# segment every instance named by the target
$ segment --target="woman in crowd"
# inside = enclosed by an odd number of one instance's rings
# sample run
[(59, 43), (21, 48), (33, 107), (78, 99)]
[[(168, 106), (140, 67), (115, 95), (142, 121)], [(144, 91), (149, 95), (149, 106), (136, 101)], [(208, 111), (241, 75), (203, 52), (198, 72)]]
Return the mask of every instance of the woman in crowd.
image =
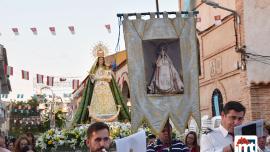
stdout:
[(14, 151), (14, 141), (9, 141), (7, 146), (8, 150), (13, 151)]
[(31, 132), (27, 132), (26, 135), (29, 141), (30, 141), (30, 145), (33, 147), (35, 147), (35, 140), (34, 136)]
[(21, 136), (16, 140), (15, 145), (15, 147), (14, 152), (21, 152), (25, 146), (30, 145), (30, 141), (28, 140), (27, 136)]
[(200, 152), (200, 148), (197, 142), (197, 136), (195, 132), (191, 131), (186, 135), (185, 144), (189, 147), (190, 151), (191, 152)]

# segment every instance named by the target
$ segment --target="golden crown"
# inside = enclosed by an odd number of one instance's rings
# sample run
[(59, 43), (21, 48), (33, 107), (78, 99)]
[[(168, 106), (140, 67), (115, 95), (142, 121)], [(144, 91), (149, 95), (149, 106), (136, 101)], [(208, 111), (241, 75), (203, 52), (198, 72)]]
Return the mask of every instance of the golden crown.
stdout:
[(107, 56), (108, 51), (108, 47), (102, 42), (98, 42), (93, 48), (92, 52), (94, 57), (105, 57), (106, 54)]

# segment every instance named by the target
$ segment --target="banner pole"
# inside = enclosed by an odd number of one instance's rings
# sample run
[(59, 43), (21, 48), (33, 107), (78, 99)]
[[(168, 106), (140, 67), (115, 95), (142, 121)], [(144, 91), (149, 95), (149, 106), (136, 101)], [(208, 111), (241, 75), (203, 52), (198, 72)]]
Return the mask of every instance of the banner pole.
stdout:
[(157, 14), (157, 18), (159, 18), (159, 4), (158, 0), (156, 0), (156, 6)]

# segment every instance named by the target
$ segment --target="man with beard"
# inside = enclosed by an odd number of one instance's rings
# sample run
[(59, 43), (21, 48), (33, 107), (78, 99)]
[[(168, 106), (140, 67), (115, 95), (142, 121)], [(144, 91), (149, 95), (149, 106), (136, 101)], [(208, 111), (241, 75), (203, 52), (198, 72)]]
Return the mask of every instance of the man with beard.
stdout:
[(107, 152), (109, 149), (111, 142), (111, 140), (109, 136), (109, 128), (105, 123), (101, 122), (96, 122), (89, 126), (88, 130), (87, 131), (87, 138), (86, 142), (88, 149), (89, 147), (90, 152)]

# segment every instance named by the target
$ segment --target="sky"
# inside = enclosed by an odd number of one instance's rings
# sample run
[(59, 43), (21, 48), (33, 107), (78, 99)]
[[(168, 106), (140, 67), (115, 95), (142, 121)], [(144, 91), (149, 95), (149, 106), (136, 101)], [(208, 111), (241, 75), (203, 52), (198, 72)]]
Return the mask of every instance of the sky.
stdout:
[[(117, 13), (129, 13), (156, 12), (155, 0), (99, 0), (95, 1), (91, 0), (13, 0), (1, 0), (0, 11), (0, 43), (7, 49), (8, 64), (14, 68), (14, 75), (10, 77), (12, 92), (10, 92), (9, 99), (16, 99), (17, 94), (24, 94), (25, 100), (35, 93), (33, 86), (33, 80), (36, 74), (42, 74), (46, 76), (71, 77), (82, 80), (86, 77), (89, 70), (95, 59), (92, 55), (91, 49), (97, 42), (102, 41), (109, 47), (110, 54), (115, 53), (115, 48), (118, 36), (118, 22)], [(178, 11), (178, 0), (159, 0), (159, 11)], [(22, 80), (21, 75), (21, 70), (29, 71), (30, 75), (30, 80)], [(121, 27), (120, 49), (124, 51), (125, 47), (123, 37), (123, 32)], [(50, 25), (56, 27), (56, 35), (52, 35), (49, 30)], [(19, 35), (15, 36), (10, 28), (17, 27), (19, 31)], [(68, 29), (68, 26), (75, 26), (75, 33), (73, 36)], [(32, 27), (36, 27), (38, 31), (38, 35), (33, 35), (30, 29)], [(109, 34), (104, 25), (110, 23), (112, 32)]]

